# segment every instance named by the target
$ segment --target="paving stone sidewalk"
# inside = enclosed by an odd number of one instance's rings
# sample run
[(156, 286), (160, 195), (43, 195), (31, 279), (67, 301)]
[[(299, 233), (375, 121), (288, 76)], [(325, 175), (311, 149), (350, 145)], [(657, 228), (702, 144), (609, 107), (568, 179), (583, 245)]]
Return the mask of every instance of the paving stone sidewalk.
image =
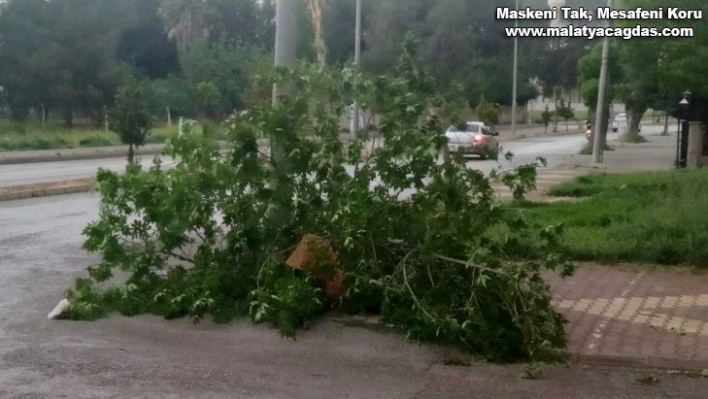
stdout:
[(547, 278), (553, 290), (555, 307), (568, 319), (569, 350), (583, 361), (630, 366), (641, 366), (695, 370), (700, 371), (708, 369), (708, 274), (695, 274), (691, 272), (671, 270), (659, 271), (630, 266), (604, 266), (581, 264), (573, 277), (564, 280), (550, 273)]

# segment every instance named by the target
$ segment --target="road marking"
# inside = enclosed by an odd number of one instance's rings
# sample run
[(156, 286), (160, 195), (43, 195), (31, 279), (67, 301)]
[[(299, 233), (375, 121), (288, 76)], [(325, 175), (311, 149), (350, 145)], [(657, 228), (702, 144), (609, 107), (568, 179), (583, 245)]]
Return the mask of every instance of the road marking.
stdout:
[(629, 295), (636, 285), (639, 280), (645, 275), (645, 272), (640, 272), (629, 282), (627, 286), (622, 292), (619, 297), (613, 299), (621, 301), (616, 301), (608, 300), (603, 310), (603, 315), (606, 314), (603, 320), (593, 333), (594, 340), (588, 345), (588, 350), (593, 350), (599, 343), (602, 338), (610, 320), (611, 320), (618, 316), (624, 309), (624, 300), (627, 295)]
[[(623, 291), (624, 297), (569, 300), (557, 300), (553, 302), (556, 308), (601, 316), (605, 319), (592, 335), (597, 339), (601, 339), (610, 320), (618, 320), (641, 324), (646, 324), (652, 327), (671, 331), (682, 335), (687, 334), (695, 334), (701, 336), (708, 336), (708, 320), (692, 319), (684, 317), (671, 315), (659, 311), (680, 308), (708, 308), (708, 294), (658, 297), (625, 297), (631, 293), (633, 287), (640, 280), (639, 276)], [(594, 349), (597, 343), (593, 341), (588, 349)]]

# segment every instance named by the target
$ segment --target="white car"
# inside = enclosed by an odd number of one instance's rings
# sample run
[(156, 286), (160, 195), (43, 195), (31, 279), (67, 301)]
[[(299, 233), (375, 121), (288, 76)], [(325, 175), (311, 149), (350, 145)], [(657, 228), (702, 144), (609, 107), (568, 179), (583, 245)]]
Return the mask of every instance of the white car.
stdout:
[[(628, 121), (626, 113), (620, 113), (615, 116), (615, 117), (612, 123), (612, 130), (613, 132), (617, 132), (621, 131), (625, 133), (628, 128)], [(640, 124), (638, 131), (641, 132), (641, 126)]]
[(470, 121), (465, 124), (464, 129), (462, 127), (450, 126), (447, 130), (445, 134), (448, 140), (448, 148), (451, 153), (462, 152), (466, 155), (470, 155), (474, 154), (479, 155), (482, 159), (486, 159), (499, 150), (499, 143), (496, 138), (499, 134), (483, 123), (479, 121)]

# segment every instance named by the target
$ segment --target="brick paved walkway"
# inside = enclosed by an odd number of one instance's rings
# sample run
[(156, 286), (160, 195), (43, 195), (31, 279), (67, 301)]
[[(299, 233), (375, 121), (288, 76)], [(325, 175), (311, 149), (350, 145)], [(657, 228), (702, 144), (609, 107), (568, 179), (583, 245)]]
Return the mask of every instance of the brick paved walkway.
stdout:
[(569, 350), (583, 361), (700, 370), (708, 369), (708, 274), (700, 275), (683, 272), (636, 270), (614, 266), (579, 265), (575, 275), (565, 281), (554, 275), (547, 276), (554, 294), (556, 308), (568, 319)]

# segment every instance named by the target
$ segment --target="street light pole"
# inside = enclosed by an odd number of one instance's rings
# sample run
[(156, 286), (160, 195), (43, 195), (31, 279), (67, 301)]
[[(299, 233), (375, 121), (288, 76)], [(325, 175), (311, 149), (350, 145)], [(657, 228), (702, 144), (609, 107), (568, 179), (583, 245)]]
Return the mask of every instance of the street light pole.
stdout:
[[(356, 17), (355, 40), (355, 60), (354, 62), (357, 69), (359, 68), (361, 47), (361, 0), (356, 0)], [(354, 138), (359, 130), (359, 118), (360, 118), (358, 105), (355, 101), (353, 105), (352, 115), (352, 119), (350, 128), (352, 137), (353, 136)]]
[[(518, 66), (518, 36), (514, 36), (514, 48), (513, 71), (513, 82), (512, 105), (512, 135), (516, 135), (516, 124), (517, 120), (516, 116), (517, 112), (517, 104)], [(519, 0), (516, 0), (515, 6), (518, 13), (519, 7)], [(515, 19), (515, 27), (518, 27), (518, 19)]]
[[(602, 127), (606, 118), (605, 114), (607, 111), (605, 105), (607, 86), (608, 64), (610, 40), (609, 36), (605, 36), (603, 41), (602, 52), (601, 70), (600, 75), (598, 95), (597, 101), (594, 138), (593, 143), (593, 156), (592, 163), (599, 164), (603, 163), (603, 156), (604, 148), (602, 148), (601, 125)], [(613, 0), (607, 0), (607, 5), (611, 10)], [(607, 27), (610, 27), (610, 22), (608, 19), (607, 23)]]

